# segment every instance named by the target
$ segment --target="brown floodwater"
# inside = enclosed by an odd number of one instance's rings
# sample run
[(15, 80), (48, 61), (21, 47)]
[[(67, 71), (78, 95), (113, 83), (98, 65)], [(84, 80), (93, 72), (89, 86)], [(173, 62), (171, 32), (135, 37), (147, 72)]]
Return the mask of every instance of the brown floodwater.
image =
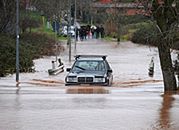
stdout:
[[(73, 56), (77, 54), (93, 54), (108, 55), (107, 59), (109, 62), (113, 70), (114, 81), (112, 87), (90, 86), (74, 86), (68, 87), (64, 85), (64, 81), (67, 71), (55, 76), (49, 76), (47, 71), (51, 66), (51, 60), (55, 60), (55, 57), (45, 57), (35, 60), (35, 68), (37, 72), (33, 73), (20, 73), (20, 88), (18, 92), (15, 86), (15, 75), (11, 75), (0, 79), (0, 129), (5, 130), (87, 130), (179, 130), (179, 93), (163, 93), (163, 84), (159, 61), (158, 53), (156, 48), (141, 45), (137, 45), (130, 42), (121, 42), (118, 47), (115, 43), (98, 40), (87, 40), (89, 41), (77, 42), (77, 50), (74, 52), (74, 43), (72, 46), (72, 61), (68, 62), (68, 47), (64, 45), (66, 49), (60, 56), (66, 68), (70, 68), (74, 61)], [(154, 58), (155, 68), (153, 77), (148, 76), (148, 67), (152, 56)], [(175, 51), (174, 51), (172, 56), (175, 55)]]

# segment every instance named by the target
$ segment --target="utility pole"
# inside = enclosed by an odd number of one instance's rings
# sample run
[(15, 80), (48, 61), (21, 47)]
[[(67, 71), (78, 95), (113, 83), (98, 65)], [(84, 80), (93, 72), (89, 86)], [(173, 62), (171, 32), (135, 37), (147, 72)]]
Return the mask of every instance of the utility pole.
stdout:
[(120, 26), (120, 22), (119, 24), (120, 20), (119, 22), (120, 17), (118, 13), (117, 12), (118, 0), (115, 0), (115, 18), (117, 26), (117, 43), (119, 46), (120, 42), (120, 28), (121, 30)]
[(74, 20), (75, 32), (75, 52), (76, 50), (76, 40), (77, 42), (76, 36), (77, 28), (76, 21), (77, 23), (76, 16), (76, 10), (77, 12), (76, 8), (77, 9), (76, 7), (77, 3), (76, 5), (76, 0), (75, 1), (75, 7)]
[(56, 63), (58, 59), (57, 55), (58, 51), (57, 36), (57, 22), (56, 13), (55, 16), (55, 40), (56, 52)]
[(19, 87), (19, 0), (16, 0), (16, 86)]
[(67, 30), (68, 38), (67, 44), (69, 45), (69, 62), (71, 62), (71, 31), (70, 33), (71, 27), (71, 0), (68, 0), (69, 9), (68, 14), (68, 26)]

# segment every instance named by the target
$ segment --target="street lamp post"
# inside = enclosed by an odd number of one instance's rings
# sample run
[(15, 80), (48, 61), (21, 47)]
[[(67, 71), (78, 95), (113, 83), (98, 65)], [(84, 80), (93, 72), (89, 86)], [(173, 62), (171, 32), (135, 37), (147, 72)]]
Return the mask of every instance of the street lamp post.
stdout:
[(55, 16), (55, 20), (54, 18), (55, 24), (55, 43), (56, 49), (55, 47), (56, 51), (55, 54), (56, 52), (56, 62), (58, 60), (58, 56), (57, 58), (58, 53), (58, 49), (57, 36), (57, 32), (58, 34), (57, 29), (57, 22), (56, 13)]
[(16, 85), (18, 88), (19, 84), (19, 0), (16, 0)]
[(76, 35), (78, 34), (76, 34), (77, 30), (77, 26), (76, 21), (77, 23), (76, 18), (76, 0), (75, 1), (75, 7), (74, 20), (75, 33), (75, 52), (76, 50), (76, 43), (77, 39)]
[(68, 42), (67, 40), (69, 47), (69, 60), (71, 63), (71, 34), (70, 30), (71, 26), (71, 0), (68, 0), (69, 9), (68, 14), (68, 26), (67, 30), (68, 38)]

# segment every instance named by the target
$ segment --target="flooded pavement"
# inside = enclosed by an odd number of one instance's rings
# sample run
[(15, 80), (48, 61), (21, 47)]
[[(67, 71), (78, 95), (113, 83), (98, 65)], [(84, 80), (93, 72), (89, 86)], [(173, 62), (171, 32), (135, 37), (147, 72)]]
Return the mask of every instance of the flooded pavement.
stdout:
[[(55, 57), (46, 57), (34, 61), (37, 72), (28, 74), (26, 73), (20, 74), (21, 88), (19, 92), (15, 86), (15, 75), (0, 79), (0, 129), (5, 130), (86, 130), (178, 130), (179, 126), (178, 122), (179, 118), (179, 97), (178, 93), (172, 94), (163, 94), (163, 85), (157, 50), (156, 48), (133, 44), (129, 42), (122, 42), (118, 47), (116, 44), (103, 42), (99, 40), (90, 40), (92, 41), (77, 42), (77, 50), (75, 53), (72, 49), (73, 54), (72, 59), (75, 54), (101, 54), (108, 55), (107, 59), (112, 67), (114, 74), (114, 82), (112, 87), (105, 87), (103, 88), (109, 92), (105, 94), (66, 94), (71, 87), (64, 86), (64, 79), (66, 72), (62, 73), (57, 76), (49, 76), (47, 71), (51, 66), (51, 60), (55, 60)], [(148, 77), (148, 67), (151, 57), (154, 57), (155, 67), (155, 72), (153, 77)], [(74, 60), (70, 63), (68, 60), (68, 50), (59, 55), (64, 63), (66, 68), (72, 65)]]
[(35, 89), (32, 91), (26, 90), (22, 90), (21, 94), (0, 94), (0, 109), (1, 113), (0, 120), (0, 128), (3, 130), (32, 130), (36, 129), (45, 130), (85, 130), (110, 130), (108, 129), (117, 130), (178, 130), (179, 128), (178, 120), (179, 114), (179, 99), (178, 95), (162, 95), (161, 93), (153, 92), (139, 92), (134, 89), (129, 91), (130, 90), (125, 89), (109, 94), (65, 94), (57, 89), (51, 90), (39, 90)]

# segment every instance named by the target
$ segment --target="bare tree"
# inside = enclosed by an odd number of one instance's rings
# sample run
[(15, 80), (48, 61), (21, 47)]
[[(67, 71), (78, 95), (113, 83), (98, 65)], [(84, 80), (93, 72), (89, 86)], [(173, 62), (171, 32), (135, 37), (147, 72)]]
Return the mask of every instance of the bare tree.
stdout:
[(15, 13), (16, 5), (15, 0), (0, 0), (0, 32), (4, 32), (14, 34), (15, 32)]
[(77, 11), (78, 15), (76, 16), (81, 16), (77, 18), (80, 18), (82, 21), (87, 22), (91, 22), (92, 16), (92, 8), (93, 0), (76, 0), (77, 4), (76, 3), (77, 7)]
[(160, 33), (159, 38), (161, 39), (161, 43), (158, 44), (158, 48), (159, 52), (161, 66), (164, 82), (165, 90), (168, 91), (173, 91), (177, 89), (176, 82), (174, 74), (174, 70), (172, 66), (172, 62), (171, 57), (170, 48), (173, 41), (173, 38), (171, 38), (175, 35), (170, 35), (168, 34), (173, 34), (173, 32), (177, 26), (176, 25), (178, 17), (178, 14), (176, 6), (177, 3), (173, 3), (176, 1), (172, 0), (167, 0), (160, 2), (156, 0), (154, 0), (152, 3), (152, 12), (153, 16), (156, 21), (156, 25), (159, 30)]
[[(138, 8), (142, 8), (141, 9), (140, 13), (143, 13), (145, 15), (152, 16), (153, 23), (155, 24), (158, 31), (159, 32), (157, 36), (159, 40), (158, 47), (160, 60), (161, 68), (163, 76), (164, 84), (164, 90), (167, 91), (174, 91), (177, 89), (175, 76), (173, 66), (172, 67), (171, 51), (170, 53), (171, 46), (175, 40), (175, 34), (178, 29), (179, 25), (179, 0), (137, 0), (138, 2)], [(114, 12), (115, 18), (119, 20), (115, 14)], [(116, 0), (113, 0), (114, 4), (115, 4)], [(120, 15), (118, 15), (119, 17), (120, 19)], [(117, 23), (119, 22), (118, 20)]]
[(121, 3), (121, 0), (115, 0), (114, 3), (115, 1), (114, 5), (115, 3), (115, 15), (114, 13), (115, 17), (115, 21), (117, 25), (117, 43), (119, 46), (120, 42), (121, 28), (121, 18), (123, 10), (117, 10), (117, 6), (120, 1)]
[(64, 16), (68, 9), (66, 8), (68, 8), (67, 1), (61, 0), (49, 0), (51, 1), (47, 0), (36, 0), (34, 1), (34, 5), (40, 12), (41, 10), (41, 13), (49, 18), (53, 18), (54, 16), (59, 18)]
[[(173, 66), (172, 67), (171, 51), (170, 53), (171, 46), (174, 41), (174, 35), (177, 29), (179, 24), (178, 23), (179, 14), (178, 10), (179, 11), (177, 7), (179, 7), (179, 1), (177, 0), (145, 0), (145, 6), (143, 7), (147, 7), (147, 11), (149, 11), (153, 17), (154, 22), (159, 32), (159, 33), (157, 36), (160, 42), (158, 43), (158, 47), (160, 60), (161, 68), (163, 76), (164, 84), (164, 90), (167, 91), (174, 91), (177, 89), (175, 76)], [(142, 2), (139, 0), (139, 4), (140, 3)]]
[(122, 19), (125, 13), (124, 9), (123, 8), (119, 8), (120, 3), (121, 5), (121, 0), (114, 0), (110, 2), (110, 6), (112, 6), (112, 9), (110, 10), (111, 14), (110, 12), (108, 19), (110, 25), (111, 23), (111, 31), (114, 32), (115, 32), (115, 36), (117, 39), (117, 43), (119, 46), (120, 42), (120, 38), (122, 30), (122, 21), (123, 21)]

